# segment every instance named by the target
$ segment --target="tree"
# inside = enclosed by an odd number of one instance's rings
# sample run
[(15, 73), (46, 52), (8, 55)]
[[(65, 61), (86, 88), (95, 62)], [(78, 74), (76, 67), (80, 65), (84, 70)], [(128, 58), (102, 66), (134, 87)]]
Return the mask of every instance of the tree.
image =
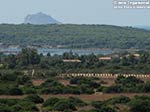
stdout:
[(17, 59), (17, 63), (18, 61), (19, 65), (23, 66), (27, 66), (31, 64), (32, 65), (39, 64), (41, 59), (39, 53), (38, 55), (37, 50), (33, 49), (25, 48), (27, 49), (22, 49), (21, 53), (19, 55), (18, 53)]

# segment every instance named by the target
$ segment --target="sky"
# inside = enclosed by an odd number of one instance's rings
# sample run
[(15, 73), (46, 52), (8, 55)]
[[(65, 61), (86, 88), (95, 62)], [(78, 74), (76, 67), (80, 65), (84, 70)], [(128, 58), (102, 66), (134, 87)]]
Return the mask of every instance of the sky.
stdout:
[(0, 23), (11, 23), (18, 24), (23, 23), (25, 17), (29, 14), (34, 14), (40, 12), (46, 13), (47, 14), (51, 16), (57, 20), (63, 23), (78, 24), (108, 24), (121, 26), (125, 26), (146, 25), (146, 26), (150, 25), (149, 19), (150, 21), (150, 9), (114, 9), (113, 6), (113, 0), (0, 0)]

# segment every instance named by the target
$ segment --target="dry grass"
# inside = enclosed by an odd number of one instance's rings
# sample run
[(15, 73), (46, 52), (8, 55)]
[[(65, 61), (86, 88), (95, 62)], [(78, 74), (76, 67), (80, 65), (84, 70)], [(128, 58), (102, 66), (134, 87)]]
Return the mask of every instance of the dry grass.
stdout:
[(45, 82), (45, 80), (41, 80), (40, 79), (36, 80), (32, 80), (32, 82), (34, 86), (38, 86)]
[(70, 83), (69, 80), (64, 79), (59, 79), (58, 81), (62, 84), (66, 86), (71, 84)]

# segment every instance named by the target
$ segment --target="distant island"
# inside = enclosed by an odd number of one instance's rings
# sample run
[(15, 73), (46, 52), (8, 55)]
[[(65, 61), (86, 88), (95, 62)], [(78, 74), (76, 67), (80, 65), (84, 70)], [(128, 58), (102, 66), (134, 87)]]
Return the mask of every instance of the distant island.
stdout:
[(50, 24), (61, 24), (61, 23), (50, 16), (41, 12), (38, 13), (30, 15), (27, 15), (24, 20), (24, 23), (27, 24), (41, 25), (45, 24), (43, 25)]

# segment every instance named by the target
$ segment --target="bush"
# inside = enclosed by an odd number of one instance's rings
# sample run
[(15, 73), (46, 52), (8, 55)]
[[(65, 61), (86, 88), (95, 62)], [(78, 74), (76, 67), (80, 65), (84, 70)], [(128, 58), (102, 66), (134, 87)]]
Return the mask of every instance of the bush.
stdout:
[(22, 90), (16, 87), (12, 88), (11, 87), (8, 91), (8, 94), (11, 95), (23, 95), (23, 94)]
[(144, 99), (141, 97), (137, 98), (135, 98), (130, 101), (129, 104), (129, 105), (131, 112), (150, 112), (150, 97), (147, 97), (147, 99), (145, 99), (146, 97)]
[(116, 110), (108, 105), (111, 105), (107, 103), (109, 102), (105, 101), (94, 101), (96, 102), (92, 102), (92, 106), (96, 108), (97, 112), (116, 112)]
[(146, 82), (143, 87), (143, 92), (147, 92), (146, 93), (150, 92), (150, 81), (148, 82)]
[(120, 97), (115, 97), (108, 100), (109, 103), (114, 104), (125, 104), (129, 102), (130, 100), (130, 98), (125, 96), (118, 96)]
[(124, 92), (124, 88), (120, 85), (117, 85), (113, 86), (107, 87), (102, 90), (104, 93), (120, 93)]
[(52, 107), (61, 99), (55, 98), (50, 98), (46, 100), (43, 104), (44, 107), (51, 106)]
[(87, 104), (85, 103), (81, 100), (77, 98), (71, 97), (67, 98), (69, 99), (62, 99), (54, 98), (50, 98), (43, 103), (43, 107), (47, 110), (50, 111), (54, 110), (56, 111), (60, 111), (73, 112), (71, 111), (76, 110), (76, 106), (84, 106)]
[(38, 112), (39, 110), (33, 102), (25, 101), (21, 100), (23, 101), (18, 101), (18, 103), (12, 106), (12, 110), (14, 110), (11, 112), (19, 112), (17, 111), (19, 108), (20, 112)]
[(75, 84), (79, 85), (84, 84), (92, 88), (96, 88), (100, 86), (100, 84), (96, 82), (91, 78), (77, 77), (75, 77), (70, 80), (70, 84)]
[(72, 111), (76, 110), (76, 109), (75, 105), (71, 102), (67, 100), (61, 100), (55, 104), (53, 108), (53, 110), (60, 111), (70, 111), (68, 110)]
[(35, 88), (29, 87), (24, 87), (22, 88), (21, 88), (24, 94), (36, 94), (37, 92)]
[(41, 87), (49, 87), (54, 86), (52, 87), (57, 86), (63, 86), (63, 85), (54, 79), (50, 79), (46, 80), (43, 84), (42, 82)]
[(36, 104), (41, 103), (45, 102), (44, 101), (43, 98), (39, 97), (41, 96), (35, 95), (30, 95), (26, 97), (25, 96), (24, 100), (36, 103)]
[(11, 99), (0, 99), (0, 112), (37, 112), (38, 110), (38, 109), (33, 102), (25, 101), (25, 100)]
[(108, 106), (106, 106), (102, 107), (102, 108), (97, 111), (99, 112), (115, 112), (117, 111), (113, 108)]
[(17, 75), (13, 73), (6, 73), (8, 74), (4, 74), (4, 75), (0, 77), (0, 80), (5, 81), (16, 81), (17, 77)]
[(69, 99), (67, 99), (75, 105), (78, 106), (85, 106), (86, 104), (86, 103), (79, 99), (74, 97), (69, 97)]
[(32, 79), (28, 76), (24, 75), (17, 78), (17, 83), (21, 85), (26, 85), (24, 84), (28, 85), (32, 85), (31, 80)]
[(0, 104), (0, 112), (12, 112), (12, 110), (9, 106)]
[(127, 78), (123, 76), (121, 76), (117, 77), (117, 79), (115, 81), (116, 84), (128, 85), (132, 85), (141, 84), (145, 82), (137, 78), (132, 76), (128, 77)]

